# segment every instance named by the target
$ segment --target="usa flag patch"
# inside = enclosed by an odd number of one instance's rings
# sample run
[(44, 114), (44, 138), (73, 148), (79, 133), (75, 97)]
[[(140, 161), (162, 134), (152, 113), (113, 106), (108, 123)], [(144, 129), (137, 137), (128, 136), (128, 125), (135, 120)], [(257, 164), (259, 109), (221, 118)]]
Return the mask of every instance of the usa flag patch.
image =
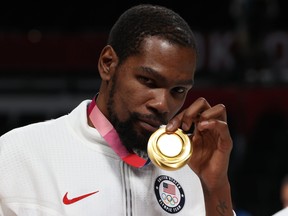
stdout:
[(185, 195), (183, 189), (179, 183), (173, 178), (169, 176), (163, 175), (162, 175), (158, 177), (157, 178), (154, 185), (154, 191), (158, 202), (162, 209), (169, 213), (173, 214), (178, 212), (182, 210), (184, 206), (185, 202)]

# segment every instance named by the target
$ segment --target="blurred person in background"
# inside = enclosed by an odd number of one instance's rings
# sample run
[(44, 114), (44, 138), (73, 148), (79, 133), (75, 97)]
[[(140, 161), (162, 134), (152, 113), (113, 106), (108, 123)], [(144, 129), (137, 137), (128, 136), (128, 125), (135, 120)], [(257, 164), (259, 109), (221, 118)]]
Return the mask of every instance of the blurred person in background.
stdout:
[(285, 175), (282, 180), (280, 190), (280, 200), (282, 204), (282, 209), (273, 215), (274, 216), (287, 216), (288, 214), (288, 175)]
[(288, 207), (288, 175), (286, 175), (283, 179), (281, 184), (280, 193), (280, 199), (282, 203), (282, 206), (283, 208)]

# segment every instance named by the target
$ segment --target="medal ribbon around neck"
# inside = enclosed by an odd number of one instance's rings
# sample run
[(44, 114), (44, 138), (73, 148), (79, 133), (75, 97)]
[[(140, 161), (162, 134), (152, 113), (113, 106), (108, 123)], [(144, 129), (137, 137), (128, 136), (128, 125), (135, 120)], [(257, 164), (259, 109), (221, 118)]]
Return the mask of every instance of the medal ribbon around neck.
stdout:
[(122, 143), (118, 135), (118, 134), (113, 126), (100, 111), (96, 104), (96, 98), (94, 98), (91, 102), (88, 107), (88, 115), (93, 125), (114, 151), (124, 162), (134, 167), (139, 168), (144, 166), (150, 163), (150, 159), (146, 160), (138, 155), (127, 150), (127, 149)]

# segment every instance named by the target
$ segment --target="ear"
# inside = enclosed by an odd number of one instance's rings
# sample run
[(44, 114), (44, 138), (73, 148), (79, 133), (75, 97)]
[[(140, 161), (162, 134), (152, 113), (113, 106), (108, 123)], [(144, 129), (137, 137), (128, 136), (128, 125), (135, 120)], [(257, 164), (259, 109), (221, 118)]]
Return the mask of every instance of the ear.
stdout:
[(118, 62), (118, 58), (113, 48), (109, 45), (107, 45), (102, 49), (98, 62), (98, 70), (102, 80), (104, 80), (109, 81), (112, 76), (116, 67)]

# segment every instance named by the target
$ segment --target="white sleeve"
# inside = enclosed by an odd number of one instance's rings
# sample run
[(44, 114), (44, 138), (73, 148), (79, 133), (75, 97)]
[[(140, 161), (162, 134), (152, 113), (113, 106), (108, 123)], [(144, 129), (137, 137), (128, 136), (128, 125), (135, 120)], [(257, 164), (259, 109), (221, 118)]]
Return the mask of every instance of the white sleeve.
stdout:
[(15, 213), (5, 205), (3, 203), (0, 198), (0, 216), (17, 216), (17, 214)]
[(272, 215), (273, 216), (287, 216), (288, 214), (288, 207), (285, 208), (279, 211)]

